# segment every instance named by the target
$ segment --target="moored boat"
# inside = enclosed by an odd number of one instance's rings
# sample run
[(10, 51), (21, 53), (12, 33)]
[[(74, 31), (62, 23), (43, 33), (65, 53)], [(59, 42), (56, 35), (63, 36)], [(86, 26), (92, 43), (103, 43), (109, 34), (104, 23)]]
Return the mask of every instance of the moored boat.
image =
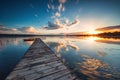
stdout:
[(25, 41), (34, 41), (36, 39), (32, 38), (28, 38), (30, 39), (22, 39)]

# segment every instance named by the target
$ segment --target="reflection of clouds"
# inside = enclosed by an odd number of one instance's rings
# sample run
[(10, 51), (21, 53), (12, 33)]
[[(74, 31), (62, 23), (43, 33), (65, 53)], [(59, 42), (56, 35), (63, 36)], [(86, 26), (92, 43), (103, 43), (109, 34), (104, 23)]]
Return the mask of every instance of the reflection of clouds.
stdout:
[(66, 47), (67, 46), (62, 43), (56, 43), (58, 44), (55, 49), (56, 49), (56, 52), (58, 52), (62, 49), (60, 48), (64, 48), (62, 47), (66, 48)]
[(105, 52), (97, 51), (96, 54), (97, 54), (101, 57), (103, 57), (107, 54)]
[(61, 56), (61, 54), (56, 54), (56, 55), (59, 59)]
[[(72, 62), (67, 60), (67, 58), (63, 56), (69, 56), (69, 54), (61, 54), (64, 53), (68, 53), (67, 50), (70, 54), (71, 52), (69, 52), (72, 51), (74, 51), (70, 48), (72, 48), (75, 50), (78, 50), (77, 49), (77, 47), (81, 49), (81, 50), (83, 49), (87, 51), (89, 51), (88, 47), (89, 48), (90, 46), (90, 50), (92, 46), (93, 47), (93, 51), (95, 51), (97, 55), (101, 56), (98, 58), (104, 59), (108, 58), (108, 56), (106, 52), (105, 54), (106, 50), (106, 49), (105, 48), (105, 52), (101, 49), (103, 49), (106, 47), (102, 47), (102, 46), (106, 46), (107, 45), (102, 45), (101, 47), (101, 44), (95, 41), (98, 40), (103, 40), (110, 41), (108, 40), (117, 41), (115, 40), (120, 41), (117, 39), (109, 39), (93, 37), (89, 37), (69, 36), (71, 37), (67, 36), (69, 37), (47, 37), (46, 40), (43, 40), (47, 43), (49, 43), (48, 45), (53, 49), (55, 49), (55, 52), (58, 52), (58, 56), (59, 56), (66, 59), (65, 64), (71, 63), (69, 64), (70, 68), (72, 66), (70, 65)], [(83, 61), (79, 63), (76, 60), (75, 64), (76, 62), (78, 63), (76, 67), (75, 65), (74, 71), (77, 72), (79, 77), (83, 79), (81, 80), (106, 80), (108, 79), (113, 80), (111, 79), (116, 80), (120, 80), (118, 79), (120, 74), (119, 73), (118, 69), (116, 67), (113, 71), (113, 69), (111, 62), (109, 67), (106, 63), (105, 63), (100, 60), (93, 58), (90, 57), (90, 56), (83, 54), (82, 55)], [(71, 46), (75, 45), (76, 47), (76, 43), (77, 45), (76, 49), (69, 46)], [(107, 46), (108, 50), (110, 47)], [(72, 58), (69, 60), (73, 60)], [(113, 60), (115, 59), (111, 59), (109, 60)], [(116, 48), (117, 47), (113, 48), (116, 49)], [(76, 56), (77, 60), (79, 57), (77, 58)], [(83, 75), (83, 77), (80, 76)], [(102, 58), (103, 57), (105, 58)]]
[(79, 47), (73, 44), (68, 44), (68, 46), (69, 46), (75, 50), (78, 51), (79, 49)]
[(19, 40), (16, 38), (0, 38), (0, 48), (3, 48), (9, 44), (11, 44), (18, 45), (19, 44)]
[[(83, 62), (77, 64), (79, 65), (80, 72), (85, 75), (88, 76), (88, 79), (90, 79), (90, 80), (101, 80), (98, 77), (101, 77), (102, 76), (102, 77), (108, 77), (108, 76), (111, 77), (111, 74), (108, 74), (107, 72), (102, 72), (102, 71), (99, 71), (105, 68), (107, 68), (108, 67), (108, 65), (97, 59), (99, 59), (91, 58), (90, 56), (84, 54), (81, 55), (83, 57)], [(100, 69), (100, 70), (99, 69)]]
[(66, 38), (62, 37), (64, 38), (56, 37), (52, 38), (54, 37), (50, 38), (52, 37), (47, 37), (49, 38), (45, 38), (47, 39), (43, 41), (46, 42), (49, 46), (54, 48), (56, 51), (56, 52), (60, 52), (62, 50), (60, 49), (65, 49), (65, 51), (69, 51), (69, 47), (77, 51), (79, 50), (79, 47), (76, 45), (75, 45), (73, 41), (74, 41), (73, 38), (69, 38), (65, 37)]
[(57, 48), (55, 48), (58, 53), (63, 47), (66, 51), (69, 51), (69, 48), (67, 47), (70, 47), (77, 51), (79, 50), (79, 47), (71, 43), (63, 43), (61, 42), (57, 44), (59, 45), (55, 47)]
[[(4, 37), (0, 38), (0, 49), (5, 47), (9, 45), (9, 44), (16, 45), (20, 45), (18, 44), (22, 43), (23, 39), (36, 38), (38, 38), (33, 36), (34, 37), (19, 37), (15, 36), (17, 37)], [(30, 45), (33, 43), (29, 41), (24, 42)], [(40, 38), (43, 40), (46, 38), (41, 36)]]
[(26, 41), (24, 42), (30, 45), (32, 45), (33, 41)]

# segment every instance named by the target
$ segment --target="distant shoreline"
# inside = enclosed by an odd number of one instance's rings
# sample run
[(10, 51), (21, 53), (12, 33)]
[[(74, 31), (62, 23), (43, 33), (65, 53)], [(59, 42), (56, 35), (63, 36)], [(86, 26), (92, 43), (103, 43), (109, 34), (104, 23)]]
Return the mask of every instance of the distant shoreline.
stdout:
[(94, 36), (106, 38), (120, 38), (120, 32), (112, 32), (114, 33), (110, 32), (105, 32), (107, 33), (94, 34), (82, 34), (84, 35), (78, 34), (73, 34), (59, 35), (51, 35), (53, 34), (48, 35), (44, 35), (30, 34), (0, 34), (0, 37), (25, 37), (38, 36), (48, 36), (52, 37), (57, 36), (86, 36), (84, 37), (89, 36)]

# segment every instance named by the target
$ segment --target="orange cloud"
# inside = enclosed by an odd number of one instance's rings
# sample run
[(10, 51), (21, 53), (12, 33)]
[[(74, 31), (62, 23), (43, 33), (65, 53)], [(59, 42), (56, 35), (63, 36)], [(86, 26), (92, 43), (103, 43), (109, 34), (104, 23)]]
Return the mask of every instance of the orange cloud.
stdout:
[(100, 28), (96, 29), (96, 31), (109, 32), (120, 31), (120, 25), (116, 25), (118, 26), (112, 26)]

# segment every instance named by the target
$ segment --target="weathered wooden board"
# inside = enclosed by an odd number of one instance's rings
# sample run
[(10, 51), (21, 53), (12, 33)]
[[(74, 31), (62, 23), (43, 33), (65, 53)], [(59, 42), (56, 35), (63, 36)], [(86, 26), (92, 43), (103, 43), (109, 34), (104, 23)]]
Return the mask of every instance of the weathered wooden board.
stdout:
[(76, 76), (71, 73), (71, 72), (61, 61), (54, 53), (41, 39), (37, 38), (36, 38), (34, 42), (30, 47), (24, 56), (21, 60), (16, 66), (13, 70), (8, 76), (6, 79), (7, 80), (79, 80)]

